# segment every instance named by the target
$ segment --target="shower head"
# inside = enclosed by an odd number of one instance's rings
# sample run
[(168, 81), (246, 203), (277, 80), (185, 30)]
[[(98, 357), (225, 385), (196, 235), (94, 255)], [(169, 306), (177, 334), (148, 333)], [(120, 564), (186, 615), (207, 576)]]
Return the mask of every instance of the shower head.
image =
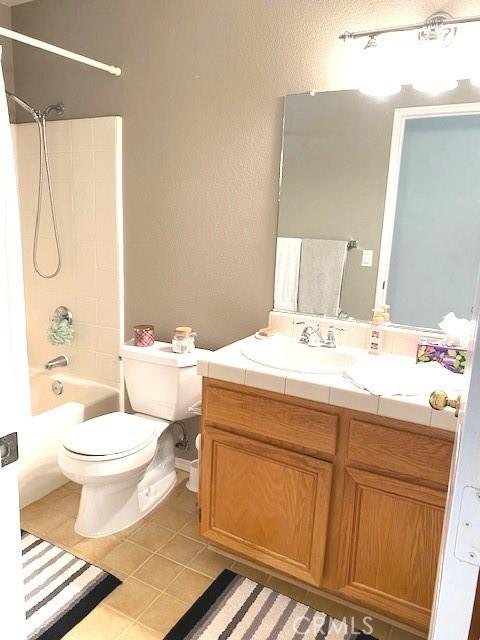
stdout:
[(14, 94), (10, 92), (6, 91), (7, 98), (12, 100), (30, 114), (36, 121), (45, 120), (53, 110), (57, 115), (63, 115), (65, 109), (63, 103), (59, 102), (54, 105), (50, 105), (43, 111), (35, 109), (24, 100), (20, 98)]
[(64, 104), (62, 102), (58, 102), (58, 103), (54, 105), (50, 105), (43, 111), (41, 115), (46, 118), (50, 113), (50, 112), (54, 111), (57, 115), (63, 115), (65, 110)]
[(37, 110), (32, 107), (25, 101), (14, 94), (10, 92), (6, 91), (7, 98), (12, 100), (21, 107), (29, 113), (36, 120), (40, 119), (41, 113)]

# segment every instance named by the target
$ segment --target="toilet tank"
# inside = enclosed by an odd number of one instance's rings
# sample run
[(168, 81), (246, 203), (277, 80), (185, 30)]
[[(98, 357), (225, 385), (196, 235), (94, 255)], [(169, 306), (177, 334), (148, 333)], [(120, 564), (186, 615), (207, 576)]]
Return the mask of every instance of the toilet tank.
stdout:
[(186, 418), (192, 415), (187, 409), (201, 399), (201, 390), (202, 378), (197, 373), (196, 367), (198, 354), (210, 353), (204, 350), (196, 349), (191, 354), (180, 354), (172, 353), (171, 343), (156, 342), (150, 347), (135, 347), (133, 341), (121, 347), (120, 354), (123, 364), (126, 385), (131, 405), (135, 412), (172, 421)]

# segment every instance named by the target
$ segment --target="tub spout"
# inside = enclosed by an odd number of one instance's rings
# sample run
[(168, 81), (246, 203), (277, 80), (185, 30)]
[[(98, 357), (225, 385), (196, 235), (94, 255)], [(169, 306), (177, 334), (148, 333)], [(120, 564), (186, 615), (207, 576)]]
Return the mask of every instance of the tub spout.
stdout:
[(60, 367), (65, 367), (69, 364), (68, 357), (64, 355), (61, 355), (48, 361), (45, 365), (45, 369), (50, 370)]

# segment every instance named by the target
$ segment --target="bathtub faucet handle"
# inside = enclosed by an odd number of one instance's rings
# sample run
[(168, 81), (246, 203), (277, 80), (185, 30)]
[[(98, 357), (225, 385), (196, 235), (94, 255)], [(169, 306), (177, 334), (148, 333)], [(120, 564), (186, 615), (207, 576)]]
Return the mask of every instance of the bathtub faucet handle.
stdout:
[(60, 355), (48, 361), (45, 365), (45, 369), (50, 370), (60, 367), (66, 367), (69, 363), (68, 357), (64, 355)]

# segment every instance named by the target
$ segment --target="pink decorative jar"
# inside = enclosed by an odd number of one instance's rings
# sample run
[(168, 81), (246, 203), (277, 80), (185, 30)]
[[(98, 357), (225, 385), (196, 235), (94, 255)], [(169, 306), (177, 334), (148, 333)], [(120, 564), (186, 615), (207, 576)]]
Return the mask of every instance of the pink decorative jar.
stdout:
[(155, 340), (154, 325), (137, 325), (133, 327), (134, 335), (134, 342), (135, 346), (140, 347), (148, 347), (154, 345)]

